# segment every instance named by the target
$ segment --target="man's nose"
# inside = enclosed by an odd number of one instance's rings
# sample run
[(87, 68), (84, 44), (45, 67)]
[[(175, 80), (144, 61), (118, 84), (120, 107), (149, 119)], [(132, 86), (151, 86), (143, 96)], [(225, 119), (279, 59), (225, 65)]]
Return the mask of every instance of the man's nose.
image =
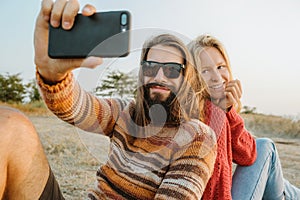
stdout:
[(163, 80), (165, 80), (165, 76), (162, 68), (161, 66), (157, 73), (154, 79), (155, 81), (160, 82)]

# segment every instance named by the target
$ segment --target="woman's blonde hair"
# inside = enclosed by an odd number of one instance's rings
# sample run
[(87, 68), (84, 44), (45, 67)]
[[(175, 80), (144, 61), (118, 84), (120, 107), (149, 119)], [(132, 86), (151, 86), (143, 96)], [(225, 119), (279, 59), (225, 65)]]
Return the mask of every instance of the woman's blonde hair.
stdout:
[[(196, 115), (197, 115), (198, 109), (201, 108), (198, 103), (202, 100), (197, 100), (202, 96), (201, 94), (204, 90), (205, 84), (199, 81), (199, 77), (197, 72), (193, 64), (193, 61), (190, 53), (186, 46), (180, 39), (173, 35), (169, 34), (162, 34), (149, 39), (145, 42), (141, 54), (141, 61), (146, 60), (149, 50), (154, 47), (158, 45), (167, 46), (173, 47), (179, 50), (183, 59), (183, 64), (186, 66), (183, 70), (183, 80), (179, 90), (176, 95), (176, 101), (173, 99), (172, 106), (170, 109), (170, 115), (178, 117), (174, 121), (174, 123), (179, 123), (179, 122), (188, 120)], [(132, 116), (136, 124), (144, 126), (148, 124), (150, 120), (145, 116), (147, 116), (148, 108), (145, 107), (145, 98), (144, 76), (140, 67), (137, 93), (136, 98), (136, 105)]]
[[(231, 67), (228, 55), (223, 44), (215, 37), (208, 34), (204, 34), (199, 36), (188, 44), (188, 47), (192, 55), (194, 62), (197, 67), (199, 72), (200, 72), (201, 63), (200, 54), (203, 49), (209, 47), (213, 47), (217, 49), (220, 52), (224, 59), (227, 65), (230, 77), (230, 80), (233, 80), (232, 68)], [(241, 109), (242, 105), (240, 99), (238, 99), (237, 103), (234, 105), (235, 109), (239, 112)]]

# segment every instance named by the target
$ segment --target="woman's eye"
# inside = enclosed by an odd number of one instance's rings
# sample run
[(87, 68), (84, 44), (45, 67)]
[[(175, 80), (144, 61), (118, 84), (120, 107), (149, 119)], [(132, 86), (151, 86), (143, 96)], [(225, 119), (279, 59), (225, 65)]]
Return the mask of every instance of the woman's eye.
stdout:
[(216, 68), (218, 69), (223, 69), (227, 67), (225, 65), (221, 65)]

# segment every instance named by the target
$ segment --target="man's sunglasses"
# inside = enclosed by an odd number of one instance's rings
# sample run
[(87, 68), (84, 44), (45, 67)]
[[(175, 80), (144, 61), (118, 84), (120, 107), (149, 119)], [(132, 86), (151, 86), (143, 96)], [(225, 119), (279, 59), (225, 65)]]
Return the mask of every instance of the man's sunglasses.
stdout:
[(145, 76), (151, 77), (155, 77), (157, 74), (160, 68), (162, 67), (164, 75), (168, 78), (174, 79), (179, 77), (181, 70), (185, 68), (185, 65), (183, 64), (175, 63), (171, 62), (165, 63), (161, 63), (153, 61), (142, 61), (141, 64), (144, 77)]

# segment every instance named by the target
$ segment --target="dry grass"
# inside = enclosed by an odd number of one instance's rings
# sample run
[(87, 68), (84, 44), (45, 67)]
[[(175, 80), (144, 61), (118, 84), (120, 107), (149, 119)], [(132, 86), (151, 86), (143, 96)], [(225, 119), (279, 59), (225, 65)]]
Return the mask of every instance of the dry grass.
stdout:
[[(275, 136), (273, 135), (284, 137), (291, 138), (289, 137), (296, 138), (300, 138), (300, 120), (297, 121), (290, 119), (278, 116), (271, 115), (257, 114), (241, 114), (244, 119), (246, 128), (254, 132), (258, 136)], [(43, 101), (36, 102), (25, 104), (9, 104), (0, 102), (0, 106), (9, 106), (20, 110), (26, 114), (32, 116), (54, 116), (46, 107)]]
[(269, 115), (257, 114), (242, 114), (243, 117), (245, 121), (245, 126), (254, 133), (258, 136), (278, 136), (286, 138), (299, 138), (300, 140), (300, 121), (296, 121), (278, 116)]
[(102, 151), (97, 154), (93, 152), (87, 147), (86, 143), (82, 137), (81, 132), (72, 126), (60, 120), (53, 116), (29, 116), (31, 120), (34, 124), (38, 132), (51, 167), (58, 181), (65, 198), (74, 200), (85, 199), (87, 196), (87, 189), (92, 188), (95, 181), (97, 168), (104, 162), (105, 155), (107, 155), (108, 140), (103, 136), (97, 136), (98, 141), (93, 140), (93, 142), (101, 146)]
[(43, 101), (37, 101), (35, 102), (23, 104), (21, 103), (9, 103), (9, 104), (4, 102), (0, 102), (0, 106), (7, 106), (12, 107), (19, 110), (28, 115), (34, 116), (32, 115), (39, 116), (48, 116), (53, 114), (46, 108), (46, 106)]
[[(95, 181), (97, 168), (105, 161), (107, 155), (109, 140), (104, 136), (83, 132), (64, 122), (58, 119), (45, 108), (43, 101), (35, 104), (21, 105), (8, 105), (22, 111), (27, 114), (34, 124), (39, 134), (51, 167), (60, 185), (62, 191), (66, 199), (79, 200), (87, 198), (87, 189), (93, 187)], [(300, 144), (300, 122), (295, 122), (291, 120), (276, 116), (270, 116), (258, 114), (243, 114), (242, 116), (245, 120), (245, 126), (250, 132), (259, 137), (269, 137), (275, 141), (277, 146), (285, 178), (300, 188), (300, 154), (299, 150)], [(6, 105), (1, 102), (0, 105)]]

